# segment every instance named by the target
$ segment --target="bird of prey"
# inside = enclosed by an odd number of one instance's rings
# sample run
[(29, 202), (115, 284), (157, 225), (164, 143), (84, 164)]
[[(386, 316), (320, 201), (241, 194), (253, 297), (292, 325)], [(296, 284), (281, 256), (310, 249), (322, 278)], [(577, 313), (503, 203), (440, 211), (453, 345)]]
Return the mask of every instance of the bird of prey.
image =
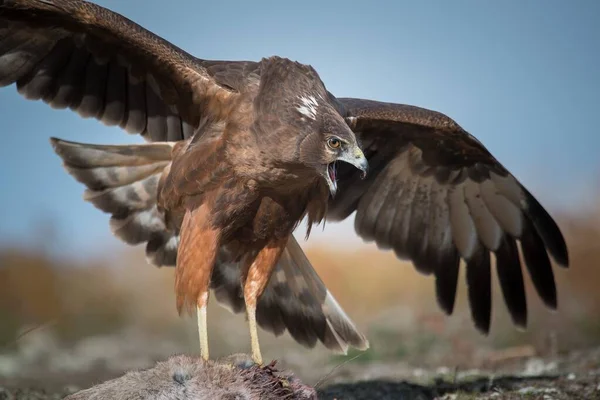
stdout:
[(542, 301), (551, 308), (558, 306), (551, 259), (565, 268), (569, 266), (567, 247), (558, 225), (527, 189), (477, 140), (446, 115), (413, 106), (350, 98), (335, 98), (311, 66), (274, 56), (257, 61), (213, 61), (196, 58), (124, 17), (91, 3), (78, 0), (0, 0), (0, 87), (16, 83), (17, 90), (28, 99), (40, 99), (55, 108), (69, 108), (80, 114), (140, 135), (150, 143), (120, 146), (82, 144), (52, 139), (53, 146), (70, 174), (87, 187), (84, 198), (111, 215), (110, 226), (115, 235), (128, 244), (145, 244), (148, 261), (157, 266), (174, 266), (177, 311), (196, 310), (202, 358), (209, 359), (206, 308), (211, 289), (217, 300), (236, 312), (247, 312), (253, 360), (262, 363), (257, 333), (258, 326), (277, 335), (287, 330), (296, 341), (311, 348), (319, 341), (331, 350), (345, 353), (349, 347), (367, 349), (368, 341), (342, 309), (313, 268), (291, 233), (305, 217), (309, 227), (327, 220), (340, 221), (355, 213), (355, 228), (359, 236), (410, 261), (423, 274), (434, 274), (438, 305), (448, 314), (453, 313), (460, 262), (465, 262), (469, 304), (474, 325), (485, 334), (490, 329), (492, 253), (505, 303), (516, 326), (526, 326), (527, 316), (522, 260)]

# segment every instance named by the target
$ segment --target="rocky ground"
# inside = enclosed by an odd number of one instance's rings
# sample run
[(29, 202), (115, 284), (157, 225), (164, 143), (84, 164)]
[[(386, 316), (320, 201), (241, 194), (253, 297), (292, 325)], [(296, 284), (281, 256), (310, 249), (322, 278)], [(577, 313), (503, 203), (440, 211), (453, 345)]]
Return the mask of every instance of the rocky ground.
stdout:
[[(505, 360), (497, 363), (493, 369), (474, 369), (466, 371), (450, 370), (444, 367), (433, 369), (414, 368), (400, 363), (394, 365), (375, 362), (371, 363), (345, 365), (343, 373), (335, 372), (316, 384), (318, 399), (340, 399), (348, 400), (371, 399), (539, 399), (547, 400), (578, 399), (600, 399), (600, 348), (583, 351), (579, 351), (551, 358), (518, 357), (519, 349), (515, 351), (517, 355), (508, 352)], [(29, 382), (27, 386), (0, 388), (0, 400), (9, 399), (59, 399), (83, 389), (75, 384), (52, 391), (36, 390), (34, 382)], [(102, 374), (99, 370), (98, 381), (102, 381)]]

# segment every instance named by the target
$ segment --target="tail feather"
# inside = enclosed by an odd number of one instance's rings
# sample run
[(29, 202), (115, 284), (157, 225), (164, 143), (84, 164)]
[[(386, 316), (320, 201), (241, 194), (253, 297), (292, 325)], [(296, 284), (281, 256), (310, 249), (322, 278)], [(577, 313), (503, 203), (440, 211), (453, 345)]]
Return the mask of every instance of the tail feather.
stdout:
[(51, 143), (57, 154), (69, 165), (84, 168), (108, 167), (115, 166), (121, 167), (143, 165), (151, 164), (162, 161), (171, 162), (171, 153), (174, 142), (158, 142), (149, 144), (129, 145), (102, 145), (86, 144), (68, 141), (55, 138), (51, 138)]
[(177, 254), (179, 243), (179, 235), (175, 235), (168, 231), (164, 231), (160, 234), (152, 235), (146, 246), (146, 256), (149, 263), (158, 266), (176, 266)]
[(150, 241), (157, 232), (167, 231), (167, 228), (155, 204), (152, 208), (139, 211), (135, 213), (131, 213), (122, 219), (115, 216), (111, 217), (109, 222), (112, 233), (128, 244), (134, 245)]
[(51, 138), (51, 143), (56, 153), (62, 158), (66, 169), (75, 179), (84, 184), (87, 188), (84, 194), (84, 199), (103, 211), (111, 214), (110, 227), (113, 234), (128, 244), (134, 245), (147, 242), (146, 253), (149, 261), (156, 266), (174, 266), (176, 261), (178, 233), (168, 229), (163, 213), (159, 211), (156, 204), (159, 181), (162, 175), (170, 166), (173, 143), (154, 143), (138, 145), (98, 145), (78, 143)]
[(65, 163), (66, 170), (78, 181), (84, 184), (89, 188), (96, 191), (130, 184), (138, 181), (155, 174), (160, 174), (170, 162), (156, 162), (156, 163), (134, 166), (130, 166), (126, 168), (123, 166), (111, 166), (90, 168), (88, 167), (78, 167)]
[[(264, 292), (259, 299), (257, 307), (257, 323), (264, 329), (278, 336), (287, 330), (298, 343), (312, 349), (318, 340), (327, 348), (338, 353), (346, 354), (349, 347), (365, 350), (369, 347), (368, 340), (358, 329), (329, 291), (312, 266), (294, 237), (292, 236)], [(217, 300), (233, 312), (238, 313), (245, 310), (242, 288), (240, 284), (240, 268), (238, 263), (228, 260), (226, 249), (221, 249), (212, 277), (211, 286), (215, 293)]]
[(142, 180), (121, 186), (113, 187), (100, 190), (87, 189), (84, 194), (84, 200), (90, 202), (103, 211), (121, 217), (124, 215), (136, 210), (146, 210), (152, 207), (156, 202), (156, 196), (160, 175), (156, 174), (147, 177)]

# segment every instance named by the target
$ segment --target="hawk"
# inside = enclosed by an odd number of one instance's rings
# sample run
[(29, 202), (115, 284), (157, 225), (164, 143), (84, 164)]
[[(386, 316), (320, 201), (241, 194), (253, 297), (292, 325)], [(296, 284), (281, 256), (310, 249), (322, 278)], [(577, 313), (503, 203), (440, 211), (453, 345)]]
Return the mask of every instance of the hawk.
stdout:
[(85, 199), (110, 216), (111, 231), (127, 244), (145, 244), (148, 261), (157, 266), (175, 266), (176, 305), (179, 312), (196, 309), (202, 358), (209, 359), (206, 309), (211, 288), (217, 300), (236, 312), (247, 312), (254, 362), (262, 363), (257, 332), (258, 326), (277, 335), (287, 330), (296, 341), (311, 348), (319, 341), (330, 350), (345, 353), (349, 347), (367, 349), (368, 341), (329, 292), (291, 233), (305, 217), (309, 228), (326, 220), (340, 221), (355, 213), (355, 229), (360, 237), (411, 261), (419, 272), (434, 275), (438, 305), (448, 314), (453, 313), (460, 262), (465, 261), (471, 315), (476, 327), (486, 334), (490, 329), (492, 253), (506, 306), (516, 326), (526, 326), (527, 312), (521, 258), (541, 299), (550, 308), (558, 306), (551, 258), (562, 267), (568, 267), (568, 250), (558, 225), (531, 193), (477, 140), (446, 115), (418, 107), (352, 98), (336, 98), (326, 87), (313, 67), (275, 56), (256, 61), (213, 61), (196, 58), (124, 17), (96, 5), (78, 0), (0, 0), (0, 87), (16, 83), (17, 90), (28, 99), (40, 99), (55, 108), (69, 108), (84, 116), (140, 135), (150, 143), (120, 146), (81, 144), (52, 138), (52, 144), (70, 174), (86, 186)]

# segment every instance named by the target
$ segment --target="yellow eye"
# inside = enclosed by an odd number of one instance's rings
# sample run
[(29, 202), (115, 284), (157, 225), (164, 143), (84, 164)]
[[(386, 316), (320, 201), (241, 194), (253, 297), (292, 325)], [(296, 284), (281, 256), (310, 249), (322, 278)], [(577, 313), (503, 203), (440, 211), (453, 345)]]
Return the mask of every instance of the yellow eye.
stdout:
[(327, 142), (328, 146), (333, 149), (338, 149), (341, 145), (341, 140), (335, 137), (331, 137), (333, 138), (329, 138)]

